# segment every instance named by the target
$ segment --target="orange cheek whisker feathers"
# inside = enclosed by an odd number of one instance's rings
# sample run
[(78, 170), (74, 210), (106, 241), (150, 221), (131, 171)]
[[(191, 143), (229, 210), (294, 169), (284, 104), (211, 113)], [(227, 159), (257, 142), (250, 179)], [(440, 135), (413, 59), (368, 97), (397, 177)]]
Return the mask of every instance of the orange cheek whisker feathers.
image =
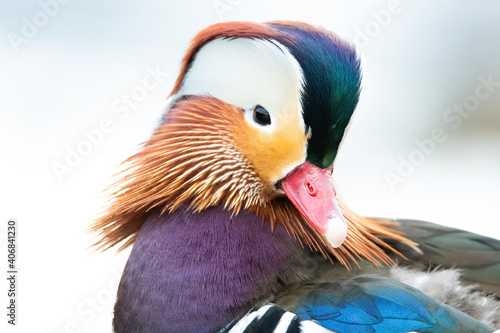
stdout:
[[(145, 143), (140, 151), (126, 161), (126, 166), (122, 172), (122, 179), (114, 183), (107, 191), (111, 199), (106, 210), (89, 229), (98, 232), (100, 238), (94, 245), (101, 251), (120, 244), (119, 251), (133, 243), (149, 212), (156, 207), (161, 208), (163, 214), (182, 208), (196, 213), (214, 205), (222, 205), (235, 215), (244, 208), (259, 215), (264, 223), (270, 223), (272, 230), (277, 222), (282, 225), (291, 236), (299, 240), (302, 245), (320, 253), (333, 262), (334, 258), (348, 268), (356, 258), (364, 258), (376, 265), (393, 264), (393, 260), (384, 252), (383, 248), (397, 252), (377, 236), (404, 242), (412, 246), (416, 245), (390, 228), (391, 222), (380, 222), (356, 215), (341, 203), (340, 207), (348, 224), (348, 234), (345, 242), (340, 248), (335, 248), (305, 220), (289, 200), (283, 197), (277, 197), (274, 186), (262, 179), (249, 158), (240, 152), (244, 140), (241, 132), (245, 122), (242, 111), (215, 98), (196, 97), (181, 101), (168, 112), (164, 123), (158, 127), (153, 136)], [(258, 149), (249, 154), (258, 154)]]

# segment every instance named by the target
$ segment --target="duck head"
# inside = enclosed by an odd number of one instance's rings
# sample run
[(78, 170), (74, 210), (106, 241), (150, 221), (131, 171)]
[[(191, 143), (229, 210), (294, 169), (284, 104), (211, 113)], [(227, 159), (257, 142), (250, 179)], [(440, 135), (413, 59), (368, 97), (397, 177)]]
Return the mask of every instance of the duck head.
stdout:
[(243, 209), (253, 212), (272, 225), (279, 223), (304, 244), (330, 258), (335, 257), (345, 264), (358, 255), (373, 261), (391, 261), (379, 247), (387, 245), (373, 234), (399, 238), (392, 230), (360, 217), (338, 205), (332, 178), (334, 160), (357, 103), (361, 84), (360, 60), (354, 48), (331, 33), (319, 28), (296, 22), (274, 22), (265, 24), (230, 22), (214, 25), (200, 32), (194, 39), (184, 59), (180, 74), (171, 95), (172, 102), (155, 133), (144, 145), (141, 151), (128, 160), (129, 165), (122, 179), (112, 187), (112, 199), (106, 213), (93, 225), (102, 235), (101, 247), (109, 247), (123, 241), (122, 248), (131, 244), (150, 210), (161, 206), (165, 215), (183, 206), (190, 213), (198, 213), (211, 206), (222, 205), (236, 214)]

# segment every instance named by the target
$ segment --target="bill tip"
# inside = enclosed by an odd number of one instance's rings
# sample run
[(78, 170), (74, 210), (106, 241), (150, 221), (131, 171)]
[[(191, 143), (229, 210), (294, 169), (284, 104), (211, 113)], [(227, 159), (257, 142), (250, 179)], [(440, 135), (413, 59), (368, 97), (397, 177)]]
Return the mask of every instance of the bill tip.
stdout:
[(324, 235), (334, 248), (337, 248), (341, 246), (345, 240), (347, 236), (347, 225), (344, 220), (340, 217), (336, 216), (331, 216), (331, 214), (328, 218), (328, 223), (326, 231), (323, 235)]

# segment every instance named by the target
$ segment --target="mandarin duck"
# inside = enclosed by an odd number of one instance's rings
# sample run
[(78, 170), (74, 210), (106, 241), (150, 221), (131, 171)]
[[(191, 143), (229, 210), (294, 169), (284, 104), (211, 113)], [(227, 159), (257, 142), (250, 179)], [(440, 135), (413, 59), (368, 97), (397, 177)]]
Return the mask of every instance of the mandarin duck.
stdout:
[(337, 199), (332, 176), (334, 161), (358, 101), (361, 84), (360, 58), (354, 47), (329, 31), (300, 22), (273, 22), (269, 23), (229, 22), (209, 26), (194, 38), (186, 54), (167, 109), (153, 135), (136, 154), (128, 159), (121, 179), (112, 186), (109, 204), (91, 228), (99, 233), (99, 249), (133, 246), (119, 285), (114, 312), (113, 327), (115, 332), (491, 332), (500, 325), (500, 242), (483, 236), (426, 222), (362, 217), (351, 211)]

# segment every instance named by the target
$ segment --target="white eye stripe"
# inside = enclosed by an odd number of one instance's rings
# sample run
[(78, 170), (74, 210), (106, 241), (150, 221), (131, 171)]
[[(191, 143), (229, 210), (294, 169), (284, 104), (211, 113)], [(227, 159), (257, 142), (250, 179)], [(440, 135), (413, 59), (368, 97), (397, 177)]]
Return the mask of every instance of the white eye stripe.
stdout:
[[(286, 47), (276, 41), (243, 38), (229, 39), (218, 38), (208, 43), (199, 50), (184, 79), (180, 90), (176, 96), (189, 95), (208, 95), (218, 98), (243, 110), (246, 119), (252, 126), (260, 127), (260, 130), (272, 132), (279, 123), (278, 120), (300, 122), (300, 127), (304, 128), (302, 116), (301, 95), (304, 83), (303, 74), (299, 64)], [(253, 110), (259, 104), (269, 112), (272, 123), (265, 127), (254, 122)]]

